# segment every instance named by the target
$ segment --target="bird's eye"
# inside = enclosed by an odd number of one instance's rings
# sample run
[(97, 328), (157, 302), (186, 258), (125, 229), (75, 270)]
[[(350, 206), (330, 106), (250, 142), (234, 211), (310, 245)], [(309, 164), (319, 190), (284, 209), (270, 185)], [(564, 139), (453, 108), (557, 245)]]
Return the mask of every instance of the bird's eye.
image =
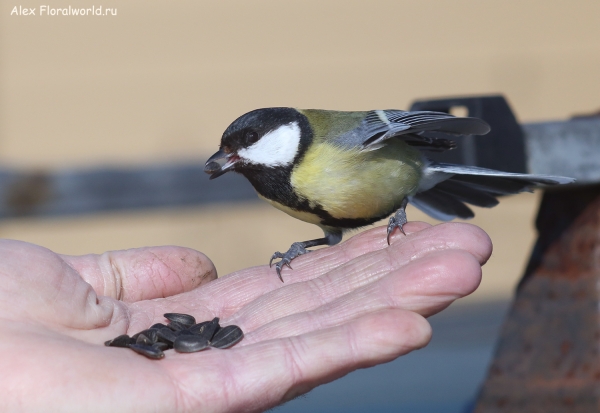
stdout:
[(252, 144), (258, 141), (259, 138), (257, 133), (254, 131), (249, 131), (245, 133), (245, 138), (247, 142), (247, 143)]

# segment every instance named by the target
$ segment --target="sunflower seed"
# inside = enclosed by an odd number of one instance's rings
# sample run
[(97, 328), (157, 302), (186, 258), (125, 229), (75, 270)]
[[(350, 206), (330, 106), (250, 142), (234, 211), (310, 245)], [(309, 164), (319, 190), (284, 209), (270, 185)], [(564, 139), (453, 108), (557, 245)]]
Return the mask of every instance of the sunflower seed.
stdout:
[(239, 327), (234, 325), (223, 327), (216, 332), (213, 337), (210, 343), (210, 347), (221, 348), (227, 348), (232, 346), (239, 342), (243, 337), (243, 332)]
[(134, 344), (150, 346), (154, 343), (144, 334), (140, 334), (136, 340), (136, 343)]
[(188, 328), (188, 330), (195, 334), (201, 334), (204, 329), (206, 325), (210, 323), (210, 321), (205, 321), (200, 323), (199, 323), (192, 326)]
[(208, 173), (213, 173), (221, 169), (221, 165), (219, 163), (215, 161), (211, 161), (205, 165), (204, 171)]
[(180, 331), (186, 329), (188, 326), (181, 323), (177, 321), (173, 321), (169, 323), (167, 327), (174, 331)]
[(126, 347), (128, 346), (130, 342), (130, 338), (128, 335), (124, 334), (117, 337), (107, 342), (108, 344), (105, 343), (105, 345), (113, 347)]
[(134, 351), (149, 358), (154, 359), (160, 359), (164, 357), (164, 352), (159, 349), (149, 346), (137, 344), (133, 344), (128, 347)]
[(167, 328), (163, 328), (157, 332), (157, 337), (158, 341), (166, 343), (172, 345), (172, 344), (178, 336), (171, 329)]
[(163, 315), (169, 320), (168, 326), (162, 323), (156, 323), (147, 329), (139, 332), (130, 337), (125, 334), (104, 342), (105, 346), (122, 347), (128, 347), (140, 354), (152, 359), (160, 359), (164, 357), (163, 351), (173, 348), (180, 353), (188, 353), (202, 350), (210, 346), (216, 348), (227, 348), (233, 346), (243, 338), (243, 332), (239, 327), (232, 325), (220, 328), (218, 316), (210, 321), (206, 321), (195, 324), (195, 318), (190, 315), (175, 313), (167, 313)]
[(206, 338), (206, 340), (210, 341), (217, 330), (220, 328), (219, 323), (219, 319), (220, 318), (216, 317), (215, 318), (204, 326), (204, 329), (199, 333), (196, 334), (200, 336)]
[(185, 335), (177, 337), (173, 344), (173, 348), (178, 352), (183, 353), (187, 353), (196, 352), (204, 349), (208, 347), (208, 340), (202, 336), (196, 335)]
[[(139, 335), (144, 335), (150, 340), (151, 344), (156, 342), (157, 341), (157, 337), (158, 329), (150, 328), (145, 330), (144, 330), (137, 334), (139, 339)], [(136, 340), (137, 342), (137, 337)]]
[(151, 348), (152, 347), (159, 350), (164, 351), (169, 349), (172, 348), (169, 344), (161, 342), (157, 342), (153, 344), (152, 344)]
[(167, 319), (172, 322), (176, 321), (188, 327), (192, 326), (192, 325), (196, 324), (196, 321), (194, 317), (190, 315), (178, 313), (167, 313), (163, 315)]

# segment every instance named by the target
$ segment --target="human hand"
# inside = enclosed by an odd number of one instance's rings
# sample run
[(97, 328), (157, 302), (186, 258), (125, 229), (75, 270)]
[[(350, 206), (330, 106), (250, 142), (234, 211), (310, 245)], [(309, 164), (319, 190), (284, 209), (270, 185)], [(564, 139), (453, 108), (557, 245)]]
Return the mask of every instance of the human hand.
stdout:
[[(261, 411), (274, 406), (357, 369), (386, 362), (428, 344), (432, 330), (425, 318), (443, 309), (456, 299), (473, 292), (480, 282), (481, 266), (491, 254), (491, 243), (484, 231), (467, 224), (445, 224), (433, 227), (423, 223), (408, 223), (404, 228), (408, 236), (397, 234), (388, 248), (383, 227), (366, 231), (337, 246), (319, 250), (293, 260), (294, 270), (283, 270), (284, 284), (268, 266), (249, 268), (218, 279), (212, 263), (201, 253), (181, 247), (156, 247), (77, 257), (59, 255), (39, 246), (8, 240), (0, 241), (0, 372), (0, 411), (222, 412)], [(228, 350), (213, 349), (184, 355), (169, 350), (163, 360), (154, 361), (122, 348), (103, 347), (103, 341), (125, 333), (132, 334), (164, 320), (165, 312), (186, 312), (203, 321), (219, 316), (222, 325), (237, 324), (246, 333), (243, 340)]]

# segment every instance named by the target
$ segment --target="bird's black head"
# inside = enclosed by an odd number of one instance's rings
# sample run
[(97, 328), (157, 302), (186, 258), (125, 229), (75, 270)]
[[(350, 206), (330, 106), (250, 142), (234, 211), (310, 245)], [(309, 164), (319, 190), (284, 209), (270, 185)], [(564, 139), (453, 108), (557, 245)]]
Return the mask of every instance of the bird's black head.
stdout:
[[(225, 131), (222, 137), (219, 151), (209, 158), (205, 166), (205, 172), (211, 174), (211, 180), (231, 170), (242, 171), (246, 168), (269, 168), (291, 166), (303, 154), (312, 137), (312, 130), (306, 117), (295, 109), (279, 107), (259, 109), (246, 113), (234, 121)], [(227, 162), (222, 166), (215, 161), (224, 158)]]

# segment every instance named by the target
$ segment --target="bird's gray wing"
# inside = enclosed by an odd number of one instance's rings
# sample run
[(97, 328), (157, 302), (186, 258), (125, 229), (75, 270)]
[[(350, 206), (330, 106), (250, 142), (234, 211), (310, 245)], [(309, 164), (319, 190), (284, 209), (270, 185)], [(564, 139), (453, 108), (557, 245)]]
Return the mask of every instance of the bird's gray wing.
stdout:
[(381, 146), (382, 142), (393, 137), (405, 140), (409, 145), (416, 146), (431, 150), (443, 150), (455, 148), (455, 141), (430, 135), (426, 132), (437, 132), (454, 135), (482, 135), (488, 133), (490, 129), (489, 125), (481, 119), (465, 117), (456, 117), (447, 113), (430, 111), (375, 110), (368, 112), (360, 127), (361, 145), (366, 149), (375, 149)]

